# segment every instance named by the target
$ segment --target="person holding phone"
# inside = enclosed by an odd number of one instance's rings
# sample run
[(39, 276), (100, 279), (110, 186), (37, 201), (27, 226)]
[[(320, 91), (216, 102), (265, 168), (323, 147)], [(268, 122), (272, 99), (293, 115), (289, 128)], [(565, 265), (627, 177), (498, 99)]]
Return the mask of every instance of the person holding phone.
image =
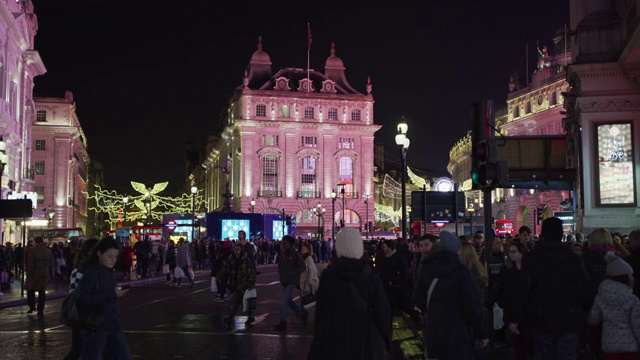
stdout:
[(78, 294), (76, 301), (79, 306), (90, 306), (103, 305), (105, 309), (105, 320), (103, 326), (95, 330), (82, 330), (81, 335), (83, 343), (81, 359), (99, 359), (104, 351), (114, 359), (132, 359), (128, 344), (120, 326), (117, 312), (116, 299), (126, 294), (130, 290), (118, 287), (113, 273), (113, 269), (118, 259), (119, 247), (116, 241), (111, 238), (104, 238), (92, 249), (89, 258), (86, 260), (82, 278), (76, 290)]

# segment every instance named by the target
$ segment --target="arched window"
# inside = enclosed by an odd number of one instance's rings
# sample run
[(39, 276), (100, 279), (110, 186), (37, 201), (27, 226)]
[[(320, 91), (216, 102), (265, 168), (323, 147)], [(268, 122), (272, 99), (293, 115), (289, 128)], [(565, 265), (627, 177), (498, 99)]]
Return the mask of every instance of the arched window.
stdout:
[(526, 105), (525, 106), (525, 114), (527, 114), (531, 113), (531, 105), (530, 101), (527, 101)]
[(304, 108), (304, 118), (307, 119), (314, 119), (314, 108), (309, 106)]
[(339, 183), (344, 185), (345, 198), (351, 198), (356, 197), (354, 193), (353, 180), (353, 158), (345, 156), (340, 158), (339, 163)]
[(266, 196), (277, 196), (278, 192), (278, 176), (277, 172), (278, 164), (277, 157), (273, 154), (266, 154), (262, 159), (262, 171), (261, 190), (261, 194), (264, 194)]
[(266, 105), (262, 104), (258, 104), (257, 106), (256, 104), (256, 116), (259, 117), (265, 117), (266, 115)]
[(520, 113), (519, 109), (520, 111), (519, 105), (515, 105), (513, 109), (513, 117), (515, 118), (520, 117)]
[(356, 109), (351, 112), (351, 120), (354, 121), (361, 121), (361, 111), (357, 109)]
[(315, 197), (316, 187), (316, 158), (310, 155), (308, 155), (302, 158), (301, 179), (301, 183), (300, 190), (298, 196), (301, 197)]
[(550, 105), (556, 105), (557, 103), (557, 96), (556, 91), (553, 91), (551, 94)]
[(338, 109), (336, 108), (331, 108), (328, 110), (327, 117), (328, 115), (328, 120), (338, 120)]

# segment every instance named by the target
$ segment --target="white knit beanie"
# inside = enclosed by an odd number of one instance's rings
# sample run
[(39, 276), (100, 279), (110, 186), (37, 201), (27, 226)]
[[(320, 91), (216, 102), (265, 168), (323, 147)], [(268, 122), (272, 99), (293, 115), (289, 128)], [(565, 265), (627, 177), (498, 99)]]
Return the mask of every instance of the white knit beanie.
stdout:
[(342, 257), (356, 259), (361, 259), (364, 253), (364, 249), (363, 240), (359, 231), (355, 228), (343, 228), (336, 236), (335, 246), (338, 257)]
[(633, 270), (631, 266), (619, 256), (612, 252), (608, 252), (605, 256), (607, 261), (606, 272), (607, 276), (613, 277), (633, 274)]

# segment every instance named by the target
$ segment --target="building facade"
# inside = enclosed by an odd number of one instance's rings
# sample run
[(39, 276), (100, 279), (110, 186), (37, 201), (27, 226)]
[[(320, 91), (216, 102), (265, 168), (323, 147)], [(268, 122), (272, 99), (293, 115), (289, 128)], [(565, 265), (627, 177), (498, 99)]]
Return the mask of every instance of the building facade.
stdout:
[(67, 91), (64, 97), (35, 97), (36, 115), (36, 120), (33, 124), (32, 129), (34, 147), (33, 156), (35, 175), (34, 189), (38, 196), (38, 208), (52, 209), (55, 213), (51, 223), (51, 227), (58, 228), (72, 228), (79, 227), (86, 231), (87, 223), (87, 167), (90, 161), (87, 151), (87, 141), (76, 112), (76, 105), (71, 92)]
[[(335, 48), (332, 43), (331, 54), (326, 60), (324, 73), (312, 69), (284, 68), (273, 74), (270, 56), (263, 50), (260, 38), (257, 51), (253, 54), (241, 85), (236, 88), (229, 105), (225, 123), (219, 133), (209, 139), (205, 159), (192, 181), (204, 190), (208, 211), (228, 209), (230, 204), (236, 212), (284, 213), (296, 216), (297, 234), (312, 236), (320, 231), (325, 238), (331, 237), (332, 220), (338, 230), (343, 220), (346, 226), (363, 228), (366, 221), (373, 221), (374, 211), (373, 191), (374, 173), (374, 134), (381, 126), (374, 123), (374, 103), (369, 80), (365, 85), (366, 93), (357, 92), (347, 81), (343, 61), (335, 55)], [(332, 192), (337, 195), (332, 201)], [(233, 194), (232, 198), (224, 195)]]
[[(34, 38), (38, 29), (38, 25), (32, 2), (26, 1), (0, 1), (0, 134), (6, 146), (7, 163), (4, 167), (0, 181), (0, 195), (2, 199), (13, 198), (20, 198), (33, 191), (34, 179), (33, 166), (31, 155), (33, 148), (31, 126), (36, 117), (33, 95), (34, 78), (45, 73), (46, 69), (38, 53), (34, 48)], [(21, 241), (21, 223), (10, 219), (5, 219), (0, 222), (0, 243), (9, 242), (15, 243)]]
[(626, 234), (640, 226), (640, 195), (637, 189), (640, 176), (640, 63), (640, 3), (634, 1), (622, 2), (607, 0), (594, 0), (582, 1), (572, 0), (570, 4), (571, 27), (576, 37), (571, 41), (572, 51), (572, 60), (567, 73), (570, 89), (565, 95), (565, 108), (567, 113), (564, 125), (570, 147), (567, 154), (570, 166), (578, 173), (578, 210), (582, 228), (588, 233), (599, 226)]
[[(497, 105), (495, 112), (495, 124), (503, 136), (530, 136), (563, 135), (564, 131), (562, 126), (564, 97), (561, 95), (570, 88), (565, 79), (567, 64), (570, 57), (570, 48), (566, 44), (565, 31), (558, 31), (551, 52), (544, 46), (538, 50), (539, 56), (537, 70), (533, 73), (531, 82), (522, 86), (517, 83), (517, 79), (512, 76), (509, 83), (509, 91), (506, 103)], [(494, 219), (508, 219), (513, 221), (513, 225), (516, 230), (523, 225), (530, 227), (534, 233), (539, 233), (538, 218), (538, 209), (543, 209), (545, 218), (559, 211), (574, 211), (571, 206), (572, 191), (565, 191), (540, 189), (534, 186), (529, 189), (499, 188), (492, 191), (492, 213)], [(483, 215), (483, 200), (481, 190), (471, 191), (471, 134), (467, 135), (454, 145), (450, 152), (450, 160), (448, 170), (456, 183), (462, 184), (461, 189), (466, 192), (468, 212), (473, 216)], [(571, 232), (575, 231), (574, 227), (567, 224), (565, 231)]]

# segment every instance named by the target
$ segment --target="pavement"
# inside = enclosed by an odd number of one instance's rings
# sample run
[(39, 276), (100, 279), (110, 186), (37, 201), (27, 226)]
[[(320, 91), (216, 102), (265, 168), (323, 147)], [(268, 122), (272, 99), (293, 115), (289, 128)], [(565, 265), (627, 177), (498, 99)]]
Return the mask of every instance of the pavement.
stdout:
[[(11, 278), (11, 285), (9, 289), (3, 291), (4, 295), (0, 295), (0, 309), (19, 306), (27, 305), (27, 292), (25, 288), (24, 292), (24, 296), (22, 295), (20, 278)], [(50, 281), (46, 290), (46, 299), (48, 300), (67, 297), (68, 293), (69, 285), (67, 281), (60, 283)], [(129, 280), (119, 279), (118, 286), (138, 286), (156, 282), (165, 281), (166, 279), (165, 275), (159, 275), (143, 279)]]

